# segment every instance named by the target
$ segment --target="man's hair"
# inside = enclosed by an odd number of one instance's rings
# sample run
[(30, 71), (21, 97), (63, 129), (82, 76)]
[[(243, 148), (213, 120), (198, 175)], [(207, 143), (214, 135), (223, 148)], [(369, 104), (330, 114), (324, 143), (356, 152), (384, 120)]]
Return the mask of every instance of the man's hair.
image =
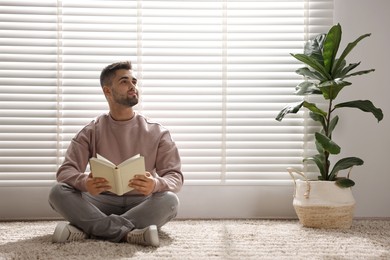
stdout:
[(104, 84), (105, 85), (111, 86), (113, 77), (115, 76), (115, 72), (118, 70), (122, 69), (131, 70), (132, 68), (131, 62), (129, 61), (123, 61), (121, 62), (117, 62), (107, 66), (103, 69), (100, 75), (100, 84), (103, 89)]

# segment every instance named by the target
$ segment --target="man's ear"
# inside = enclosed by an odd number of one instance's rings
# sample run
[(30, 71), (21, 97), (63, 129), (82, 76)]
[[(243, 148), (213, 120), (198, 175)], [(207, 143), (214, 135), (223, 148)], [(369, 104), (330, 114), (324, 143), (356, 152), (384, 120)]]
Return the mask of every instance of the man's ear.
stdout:
[(105, 96), (111, 95), (111, 88), (110, 88), (107, 86), (103, 86), (103, 92)]

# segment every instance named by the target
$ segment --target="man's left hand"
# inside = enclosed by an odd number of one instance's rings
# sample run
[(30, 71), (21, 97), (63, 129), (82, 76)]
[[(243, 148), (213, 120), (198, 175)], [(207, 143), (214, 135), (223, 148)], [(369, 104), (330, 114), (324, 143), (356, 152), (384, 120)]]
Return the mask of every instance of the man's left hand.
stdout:
[(135, 175), (134, 178), (129, 181), (129, 187), (131, 187), (135, 189), (135, 190), (144, 195), (150, 195), (153, 191), (155, 187), (156, 184), (155, 183), (154, 177), (148, 172), (146, 172), (145, 175)]

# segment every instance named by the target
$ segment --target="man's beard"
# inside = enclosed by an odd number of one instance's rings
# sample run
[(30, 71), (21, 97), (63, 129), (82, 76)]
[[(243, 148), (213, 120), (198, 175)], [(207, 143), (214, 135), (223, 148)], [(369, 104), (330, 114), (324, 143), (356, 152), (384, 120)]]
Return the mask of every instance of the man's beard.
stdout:
[(130, 96), (132, 97), (127, 96), (123, 96), (117, 95), (114, 91), (113, 95), (114, 101), (118, 104), (128, 107), (132, 107), (138, 104), (138, 96)]

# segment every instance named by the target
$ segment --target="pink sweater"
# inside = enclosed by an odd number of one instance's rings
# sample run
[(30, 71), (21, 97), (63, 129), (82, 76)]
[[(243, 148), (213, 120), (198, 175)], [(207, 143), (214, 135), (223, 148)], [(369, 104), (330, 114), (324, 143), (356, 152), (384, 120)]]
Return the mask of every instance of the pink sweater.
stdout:
[[(96, 153), (98, 153), (115, 164), (118, 164), (132, 156), (139, 154), (145, 157), (145, 167), (155, 178), (156, 184), (154, 192), (169, 191), (178, 192), (183, 184), (183, 176), (181, 170), (181, 163), (179, 154), (176, 146), (170, 135), (169, 131), (159, 124), (151, 122), (141, 115), (136, 113), (132, 119), (127, 121), (115, 121), (109, 114), (103, 114), (88, 124), (73, 138), (65, 156), (65, 160), (57, 172), (57, 181), (66, 183), (81, 191), (86, 191), (86, 181), (89, 173), (85, 173), (90, 157), (96, 157)], [(134, 194), (136, 192), (132, 191), (126, 195)]]

